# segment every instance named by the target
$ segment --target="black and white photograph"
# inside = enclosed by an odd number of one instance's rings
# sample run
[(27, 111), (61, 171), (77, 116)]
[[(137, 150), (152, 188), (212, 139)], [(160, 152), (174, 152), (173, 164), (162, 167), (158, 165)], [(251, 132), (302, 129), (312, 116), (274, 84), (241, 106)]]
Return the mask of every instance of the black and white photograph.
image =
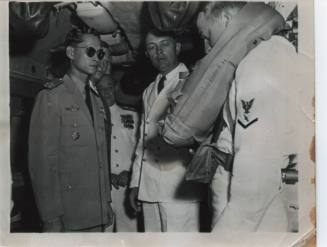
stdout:
[(7, 141), (2, 144), (7, 153), (5, 175), (6, 186), (1, 190), (5, 219), (1, 224), (4, 246), (53, 246), (56, 238), (64, 246), (218, 246), (314, 246), (316, 221), (315, 214), (315, 74), (313, 0), (292, 1), (143, 1), (12, 2), (1, 3), (1, 8), (6, 8), (8, 56), (7, 85), (1, 90), (8, 100), (7, 129), (1, 130)]

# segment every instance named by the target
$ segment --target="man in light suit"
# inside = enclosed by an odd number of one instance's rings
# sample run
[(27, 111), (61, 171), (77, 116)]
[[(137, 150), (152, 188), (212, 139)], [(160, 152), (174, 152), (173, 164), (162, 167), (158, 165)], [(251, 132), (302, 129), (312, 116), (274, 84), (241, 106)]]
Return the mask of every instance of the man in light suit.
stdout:
[(79, 29), (73, 29), (67, 34), (65, 43), (66, 53), (70, 66), (63, 78), (55, 80), (46, 84), (47, 89), (42, 90), (37, 96), (31, 118), (29, 138), (29, 170), (37, 205), (43, 224), (43, 231), (50, 232), (91, 231), (96, 232), (103, 231), (112, 221), (110, 182), (108, 167), (107, 147), (105, 127), (105, 113), (103, 104), (95, 87), (88, 79), (96, 70), (99, 62), (104, 56), (104, 52), (101, 47), (99, 37), (93, 33), (85, 32)]
[(136, 151), (136, 156), (133, 166), (132, 178), (130, 184), (130, 201), (136, 211), (136, 198), (142, 202), (145, 231), (150, 232), (184, 232), (199, 231), (199, 214), (200, 188), (194, 184), (189, 184), (184, 181), (185, 172), (191, 156), (187, 148), (175, 148), (165, 143), (158, 135), (158, 123), (165, 114), (168, 103), (167, 97), (171, 93), (182, 83), (184, 78), (188, 75), (188, 69), (184, 64), (179, 62), (178, 58), (181, 48), (181, 44), (177, 41), (172, 33), (162, 33), (156, 30), (152, 30), (147, 33), (145, 41), (146, 49), (146, 53), (153, 65), (160, 72), (155, 80), (145, 90), (143, 94), (143, 104), (144, 108), (141, 121), (140, 136)]

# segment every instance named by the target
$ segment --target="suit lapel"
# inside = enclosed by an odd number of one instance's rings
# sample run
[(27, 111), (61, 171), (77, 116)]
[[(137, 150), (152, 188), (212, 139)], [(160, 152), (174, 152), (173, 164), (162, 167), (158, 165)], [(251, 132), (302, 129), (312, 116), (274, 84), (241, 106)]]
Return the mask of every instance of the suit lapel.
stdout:
[(152, 96), (150, 100), (151, 106), (150, 108), (148, 117), (149, 121), (153, 121), (155, 122), (159, 121), (166, 112), (169, 106), (168, 95), (168, 91), (172, 90), (176, 86), (174, 82), (175, 82), (176, 78), (175, 79), (174, 77), (170, 79), (171, 83), (163, 88), (159, 94), (157, 94), (157, 92), (158, 82), (155, 83), (152, 89), (151, 96)]
[(156, 89), (154, 84), (154, 86), (147, 89), (145, 94), (144, 101), (147, 103), (145, 104), (144, 105), (144, 113), (147, 120), (148, 118), (153, 104), (156, 99), (156, 94), (152, 91)]
[(155, 121), (156, 123), (165, 112), (169, 104), (167, 97), (166, 92), (161, 92), (154, 100), (151, 107), (149, 114), (149, 117), (148, 117), (150, 121)]

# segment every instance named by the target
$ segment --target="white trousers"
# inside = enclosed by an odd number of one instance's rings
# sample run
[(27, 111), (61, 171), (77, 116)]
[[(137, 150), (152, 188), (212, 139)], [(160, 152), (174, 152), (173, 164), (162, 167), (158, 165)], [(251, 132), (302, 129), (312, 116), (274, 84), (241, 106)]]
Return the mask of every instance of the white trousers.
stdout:
[[(229, 231), (261, 231), (282, 232), (286, 232), (288, 224), (285, 204), (281, 196), (282, 191), (276, 194), (275, 196), (266, 208), (261, 212), (262, 216), (255, 214), (252, 215), (244, 214), (242, 208), (248, 205), (229, 205), (228, 200), (229, 173), (219, 166), (218, 168), (211, 185), (212, 193), (212, 207), (213, 211), (212, 232)], [(249, 200), (249, 205), (253, 202)], [(261, 201), (259, 197), (257, 201)], [(239, 195), (230, 195), (235, 196)]]
[(126, 209), (126, 204), (128, 199), (127, 197), (126, 188), (119, 187), (119, 189), (118, 190), (113, 187), (111, 192), (112, 202), (111, 204), (113, 209), (114, 215), (114, 224), (110, 227), (106, 229), (106, 232), (112, 232), (115, 228), (117, 233), (118, 232), (137, 232), (137, 222), (136, 217), (132, 218), (127, 214)]
[(145, 232), (199, 232), (199, 218), (200, 202), (180, 202), (176, 203), (156, 202), (155, 203), (143, 202), (142, 205), (143, 209), (144, 221)]

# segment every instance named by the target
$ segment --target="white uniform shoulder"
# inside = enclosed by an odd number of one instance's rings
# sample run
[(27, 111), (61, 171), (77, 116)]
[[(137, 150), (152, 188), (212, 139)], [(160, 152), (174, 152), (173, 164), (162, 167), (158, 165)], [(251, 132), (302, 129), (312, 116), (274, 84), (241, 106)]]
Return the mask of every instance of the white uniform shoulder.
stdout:
[(174, 78), (180, 79), (184, 79), (189, 74), (189, 70), (188, 69), (184, 63), (179, 63), (177, 67), (176, 65), (176, 68), (175, 68), (170, 72), (166, 75), (166, 77), (168, 80)]
[(261, 64), (262, 66), (266, 66), (266, 64), (258, 63), (258, 60), (263, 62), (264, 63), (265, 61), (271, 63), (272, 60), (279, 60), (280, 62), (284, 62), (285, 58), (292, 57), (296, 55), (296, 51), (294, 46), (287, 40), (284, 38), (280, 36), (272, 36), (271, 39), (270, 39), (266, 41), (262, 41), (257, 47), (250, 51), (248, 55), (243, 59), (241, 63), (248, 62), (255, 62), (256, 65)]
[(184, 63), (180, 63), (179, 66), (179, 72), (187, 72), (188, 74), (189, 70), (185, 64)]
[(251, 50), (247, 56), (243, 58), (238, 67), (236, 73), (236, 80), (240, 77), (244, 76), (251, 77), (250, 75), (254, 73), (253, 77), (254, 76), (266, 76), (269, 74), (273, 74), (278, 75), (281, 71), (285, 71), (285, 67), (295, 66), (296, 55), (297, 55), (295, 48), (289, 41), (284, 38), (280, 36), (272, 36), (269, 40), (261, 42), (258, 46)]

